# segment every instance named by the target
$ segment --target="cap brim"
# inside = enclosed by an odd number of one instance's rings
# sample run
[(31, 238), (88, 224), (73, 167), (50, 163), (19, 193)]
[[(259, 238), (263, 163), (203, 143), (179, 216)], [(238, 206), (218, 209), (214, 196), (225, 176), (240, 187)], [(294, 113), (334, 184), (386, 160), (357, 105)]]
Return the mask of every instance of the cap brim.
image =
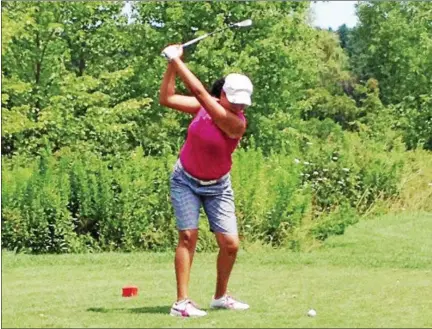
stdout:
[(237, 92), (231, 95), (227, 93), (226, 92), (226, 96), (229, 102), (235, 104), (241, 104), (249, 106), (251, 105), (251, 98), (248, 92)]

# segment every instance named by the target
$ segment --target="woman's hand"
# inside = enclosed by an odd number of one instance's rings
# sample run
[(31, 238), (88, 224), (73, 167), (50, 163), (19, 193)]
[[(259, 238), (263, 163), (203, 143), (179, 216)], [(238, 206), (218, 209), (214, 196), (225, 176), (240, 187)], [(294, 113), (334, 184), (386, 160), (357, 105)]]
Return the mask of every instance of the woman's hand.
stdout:
[(183, 54), (183, 48), (181, 45), (175, 44), (176, 45), (171, 45), (164, 48), (161, 54), (163, 56), (170, 62), (176, 58), (180, 58)]

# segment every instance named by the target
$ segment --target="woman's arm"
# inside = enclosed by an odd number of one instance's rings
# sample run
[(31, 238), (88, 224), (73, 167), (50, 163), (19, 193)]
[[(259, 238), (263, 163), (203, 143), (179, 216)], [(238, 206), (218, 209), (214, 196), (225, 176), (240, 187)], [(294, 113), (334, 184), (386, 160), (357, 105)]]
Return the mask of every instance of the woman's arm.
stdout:
[(166, 71), (164, 75), (162, 83), (160, 89), (160, 94), (159, 101), (161, 105), (169, 107), (179, 111), (192, 114), (196, 114), (201, 106), (201, 105), (195, 97), (190, 96), (186, 96), (175, 94), (175, 84), (176, 72), (175, 68), (172, 63), (169, 63)]
[(230, 137), (233, 138), (239, 138), (243, 136), (246, 128), (246, 123), (236, 115), (227, 110), (214, 99), (207, 91), (203, 85), (195, 75), (190, 71), (182, 60), (178, 57), (171, 60), (171, 63), (182, 80), (198, 101), (207, 111), (212, 118), (216, 125)]

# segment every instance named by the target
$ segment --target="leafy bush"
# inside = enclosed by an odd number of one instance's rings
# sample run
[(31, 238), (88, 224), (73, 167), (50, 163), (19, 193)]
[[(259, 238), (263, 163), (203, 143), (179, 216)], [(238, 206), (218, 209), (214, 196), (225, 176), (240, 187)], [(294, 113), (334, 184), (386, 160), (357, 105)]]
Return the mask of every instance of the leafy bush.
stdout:
[(319, 240), (323, 240), (327, 239), (330, 235), (339, 235), (343, 234), (347, 226), (354, 224), (358, 221), (358, 217), (353, 208), (346, 206), (341, 206), (340, 208), (324, 217), (315, 225), (311, 228), (311, 233), (315, 238)]
[(409, 149), (413, 149), (417, 147), (421, 147), (427, 150), (432, 150), (432, 97), (429, 95), (421, 95), (418, 97), (408, 96), (400, 103), (394, 106), (394, 110), (399, 118), (398, 122), (404, 133), (404, 141)]
[[(23, 165), (12, 160), (3, 160), (3, 175), (2, 244), (4, 248), (38, 253), (47, 252), (75, 252), (109, 250), (164, 250), (174, 247), (177, 237), (174, 217), (169, 195), (169, 177), (175, 160), (175, 156), (151, 157), (145, 156), (139, 147), (129, 158), (102, 159), (90, 152), (77, 154), (66, 148), (52, 157), (48, 152), (30, 165)], [(358, 153), (350, 153), (329, 143), (308, 145), (301, 160), (292, 155), (273, 154), (265, 156), (259, 148), (240, 149), (235, 154), (232, 175), (239, 229), (242, 239), (270, 244), (274, 246), (286, 245), (297, 250), (301, 245), (296, 232), (308, 222), (319, 223), (319, 232), (329, 231), (325, 234), (311, 231), (314, 237), (321, 238), (341, 230), (333, 228), (335, 222), (327, 220), (342, 207), (348, 207), (357, 215), (367, 210), (377, 199), (394, 197), (398, 192), (399, 163), (396, 156), (385, 161), (386, 155), (378, 150), (366, 151), (372, 145), (359, 146)], [(212, 250), (216, 247), (211, 236), (206, 230), (198, 246), (200, 250)], [(353, 222), (351, 217), (334, 217), (338, 219), (338, 227), (344, 227)], [(327, 133), (329, 140), (334, 136)]]

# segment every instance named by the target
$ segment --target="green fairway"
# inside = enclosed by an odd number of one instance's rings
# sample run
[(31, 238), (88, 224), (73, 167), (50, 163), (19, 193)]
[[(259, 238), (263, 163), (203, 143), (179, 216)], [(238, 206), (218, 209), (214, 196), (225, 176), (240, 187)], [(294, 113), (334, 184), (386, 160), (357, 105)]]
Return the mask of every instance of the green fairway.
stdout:
[[(169, 309), (175, 297), (175, 281), (172, 253), (159, 254), (147, 253), (124, 254), (51, 255), (43, 256), (15, 255), (8, 252), (2, 252), (2, 327), (93, 327), (97, 328), (152, 327), (341, 327), (432, 327), (432, 214), (422, 214), (388, 216), (371, 220), (365, 220), (347, 229), (345, 235), (329, 238), (323, 247), (310, 253), (294, 253), (282, 250), (267, 250), (251, 248), (240, 252), (231, 280), (230, 289), (233, 295), (250, 304), (252, 309), (243, 312), (225, 311), (210, 311), (207, 317), (196, 319), (180, 319), (169, 316)], [(199, 253), (194, 261), (191, 280), (191, 297), (207, 310), (215, 283), (215, 254)], [(133, 298), (121, 298), (121, 287), (129, 284), (138, 285), (139, 295)], [(309, 308), (314, 308), (318, 314), (314, 319), (306, 315)]]

